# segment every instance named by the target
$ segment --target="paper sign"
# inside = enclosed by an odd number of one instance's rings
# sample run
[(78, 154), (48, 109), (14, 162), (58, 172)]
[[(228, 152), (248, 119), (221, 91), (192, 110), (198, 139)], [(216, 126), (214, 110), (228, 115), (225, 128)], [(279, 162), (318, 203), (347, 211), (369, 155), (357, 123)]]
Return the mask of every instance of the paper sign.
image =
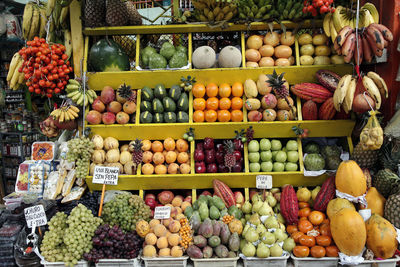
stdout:
[(167, 206), (158, 206), (160, 207), (155, 207), (154, 218), (155, 219), (170, 219), (171, 207)]
[(272, 176), (270, 175), (257, 175), (256, 178), (256, 188), (259, 189), (271, 189), (272, 187)]
[(396, 229), (395, 227), (397, 235), (396, 238), (399, 243), (400, 243), (400, 231), (397, 227)]
[(119, 168), (115, 167), (114, 167), (95, 166), (94, 173), (92, 181), (92, 183), (100, 184), (113, 185), (117, 185), (118, 183)]
[(29, 207), (24, 209), (25, 218), (27, 223), (28, 228), (36, 227), (46, 225), (47, 223), (47, 218), (44, 210), (43, 205), (35, 205), (37, 206)]

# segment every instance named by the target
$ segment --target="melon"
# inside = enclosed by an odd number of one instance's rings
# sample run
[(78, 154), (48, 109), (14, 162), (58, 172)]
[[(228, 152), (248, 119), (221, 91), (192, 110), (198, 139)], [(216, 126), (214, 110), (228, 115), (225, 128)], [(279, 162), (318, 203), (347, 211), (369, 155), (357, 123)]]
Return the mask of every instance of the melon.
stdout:
[[(377, 214), (381, 216), (383, 216), (384, 212), (384, 208), (386, 200), (378, 191), (375, 187), (371, 187), (367, 192), (366, 197), (367, 204), (367, 208), (371, 210), (371, 214)], [(365, 207), (361, 207), (361, 209), (365, 209)]]
[(209, 46), (201, 46), (194, 51), (192, 57), (192, 62), (194, 67), (200, 69), (204, 69), (213, 67), (216, 61), (216, 55), (214, 49)]
[(366, 231), (366, 227), (363, 219), (361, 215), (356, 211), (352, 209), (344, 208), (338, 212), (332, 217), (330, 225), (331, 229), (332, 237), (340, 251), (345, 254), (349, 256), (355, 256), (359, 255), (362, 251), (365, 245), (367, 236)]
[(336, 198), (329, 201), (327, 208), (327, 212), (328, 218), (332, 219), (335, 214), (341, 210), (345, 208), (347, 208), (351, 209), (355, 211), (356, 210), (354, 206), (351, 202), (346, 199), (338, 198)]
[(397, 248), (398, 244), (396, 237), (397, 235), (396, 231), (391, 223), (378, 214), (373, 214), (366, 223), (367, 239), (367, 248), (373, 251), (375, 257), (384, 259), (391, 258), (394, 254)]
[(338, 191), (357, 197), (363, 195), (367, 189), (366, 178), (362, 170), (356, 162), (351, 160), (341, 162), (336, 173), (335, 184)]
[(218, 60), (219, 67), (224, 68), (232, 68), (241, 67), (242, 57), (240, 50), (235, 47), (231, 46), (225, 46), (221, 51), (219, 55)]

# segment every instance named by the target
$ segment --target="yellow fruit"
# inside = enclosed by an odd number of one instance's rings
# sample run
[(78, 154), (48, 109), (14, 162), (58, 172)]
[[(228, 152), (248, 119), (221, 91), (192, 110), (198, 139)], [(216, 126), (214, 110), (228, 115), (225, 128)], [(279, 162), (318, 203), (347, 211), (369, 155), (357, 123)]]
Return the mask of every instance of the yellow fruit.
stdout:
[(154, 233), (150, 233), (146, 235), (145, 240), (146, 244), (149, 245), (155, 245), (157, 241), (157, 238), (155, 234)]
[(363, 195), (366, 191), (367, 188), (365, 175), (362, 170), (356, 162), (352, 160), (344, 161), (339, 165), (336, 175), (335, 184), (338, 191), (357, 197)]
[(153, 245), (146, 245), (143, 250), (143, 253), (144, 257), (156, 257), (157, 254), (156, 249)]
[(183, 255), (183, 250), (182, 248), (178, 246), (174, 246), (173, 248), (172, 246), (171, 252), (171, 256), (174, 257), (182, 257)]
[(164, 249), (160, 249), (159, 253), (159, 257), (166, 257), (170, 256), (170, 249), (168, 248), (162, 248)]
[(167, 231), (166, 227), (163, 225), (159, 224), (155, 226), (154, 229), (154, 234), (158, 237), (162, 237), (166, 235)]
[(177, 234), (170, 234), (167, 239), (168, 239), (168, 242), (170, 246), (177, 246), (179, 243), (181, 239), (181, 237)]
[(181, 197), (175, 197), (172, 201), (172, 203), (171, 204), (175, 207), (180, 207), (182, 203), (183, 202)]
[(158, 238), (157, 243), (157, 248), (161, 249), (169, 247), (168, 246), (168, 241), (166, 237), (165, 236), (161, 236), (163, 237)]
[(136, 231), (139, 236), (143, 238), (144, 237), (149, 233), (150, 227), (148, 223), (144, 220), (141, 220), (136, 223)]
[(367, 238), (367, 247), (373, 251), (375, 257), (384, 259), (391, 258), (394, 254), (397, 248), (398, 244), (396, 238), (397, 234), (396, 231), (391, 223), (379, 215), (377, 214), (372, 214), (371, 218), (366, 222)]
[(180, 220), (185, 218), (185, 216), (182, 212), (180, 215), (179, 213), (176, 217), (176, 220)]
[(355, 208), (353, 204), (349, 201), (345, 199), (339, 198), (337, 198), (332, 200), (328, 203), (327, 210), (327, 214), (329, 219), (332, 219), (333, 217), (336, 213), (344, 208), (349, 208), (355, 211)]
[(383, 216), (386, 199), (379, 193), (375, 187), (372, 187), (367, 191), (366, 198), (368, 206), (368, 209), (371, 209), (371, 213), (374, 214), (374, 213), (379, 215), (382, 216)]
[(240, 235), (241, 234), (243, 229), (243, 225), (241, 221), (237, 219), (232, 220), (229, 224), (229, 228), (231, 232), (232, 233), (236, 232), (237, 233)]
[(151, 229), (154, 229), (155, 226), (161, 223), (160, 222), (158, 219), (152, 219), (149, 223)]
[(169, 225), (169, 229), (172, 233), (176, 233), (180, 231), (179, 230), (181, 226), (179, 221), (177, 220), (173, 220)]
[(170, 226), (168, 225), (174, 220), (171, 218), (167, 219), (162, 220), (163, 225), (166, 227)]
[(181, 207), (181, 208), (184, 212), (186, 208), (192, 205), (188, 202), (186, 201), (184, 202), (182, 202)]

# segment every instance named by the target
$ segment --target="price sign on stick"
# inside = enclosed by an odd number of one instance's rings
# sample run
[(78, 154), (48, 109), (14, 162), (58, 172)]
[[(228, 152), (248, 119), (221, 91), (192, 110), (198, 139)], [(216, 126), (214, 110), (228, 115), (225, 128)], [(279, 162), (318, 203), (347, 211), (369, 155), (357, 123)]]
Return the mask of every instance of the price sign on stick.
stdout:
[(257, 175), (256, 178), (256, 188), (259, 189), (271, 189), (272, 187), (272, 176), (270, 175)]
[(31, 228), (45, 225), (47, 224), (47, 220), (46, 213), (45, 213), (43, 205), (38, 205), (30, 207), (24, 209), (24, 213), (28, 228)]
[(114, 167), (95, 166), (92, 182), (92, 183), (108, 185), (117, 185), (118, 183), (119, 168), (115, 167)]
[(171, 207), (167, 206), (158, 206), (160, 207), (156, 207), (154, 213), (154, 219), (170, 219)]

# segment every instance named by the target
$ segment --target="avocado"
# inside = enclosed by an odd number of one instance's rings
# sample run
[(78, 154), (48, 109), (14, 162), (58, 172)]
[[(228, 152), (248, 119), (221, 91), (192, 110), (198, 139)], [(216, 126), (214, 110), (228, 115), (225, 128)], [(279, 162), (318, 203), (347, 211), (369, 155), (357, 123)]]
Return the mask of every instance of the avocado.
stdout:
[(153, 117), (153, 122), (156, 123), (163, 123), (163, 113), (155, 113)]
[(165, 97), (162, 102), (163, 102), (164, 110), (168, 112), (174, 112), (176, 109), (176, 105), (174, 101), (169, 97)]
[(176, 114), (173, 112), (168, 112), (164, 114), (164, 121), (167, 123), (175, 123), (177, 118), (176, 119)]
[(140, 122), (143, 123), (151, 123), (153, 119), (153, 115), (150, 112), (146, 111), (144, 113), (143, 111), (140, 115)]
[(154, 89), (154, 96), (159, 99), (161, 100), (167, 96), (167, 92), (164, 85), (162, 84), (157, 84)]
[(157, 99), (153, 99), (152, 106), (154, 114), (155, 113), (162, 113), (164, 112), (164, 108), (162, 102), (161, 104), (161, 100), (160, 100), (156, 98)]
[(169, 91), (169, 95), (174, 101), (178, 101), (182, 93), (182, 87), (181, 89), (180, 85), (175, 85), (171, 86), (171, 87)]
[(140, 111), (142, 112), (147, 111), (151, 112), (152, 110), (152, 106), (151, 102), (147, 101), (142, 101), (140, 105)]
[(188, 113), (187, 113), (183, 111), (179, 111), (177, 115), (177, 122), (181, 123), (185, 123), (189, 122), (189, 117)]
[(148, 101), (152, 101), (154, 97), (154, 94), (152, 89), (146, 86), (144, 86), (141, 91), (141, 100)]
[(182, 111), (186, 111), (187, 112), (189, 108), (189, 105), (188, 96), (186, 92), (184, 92), (179, 99), (177, 104), (178, 110)]

